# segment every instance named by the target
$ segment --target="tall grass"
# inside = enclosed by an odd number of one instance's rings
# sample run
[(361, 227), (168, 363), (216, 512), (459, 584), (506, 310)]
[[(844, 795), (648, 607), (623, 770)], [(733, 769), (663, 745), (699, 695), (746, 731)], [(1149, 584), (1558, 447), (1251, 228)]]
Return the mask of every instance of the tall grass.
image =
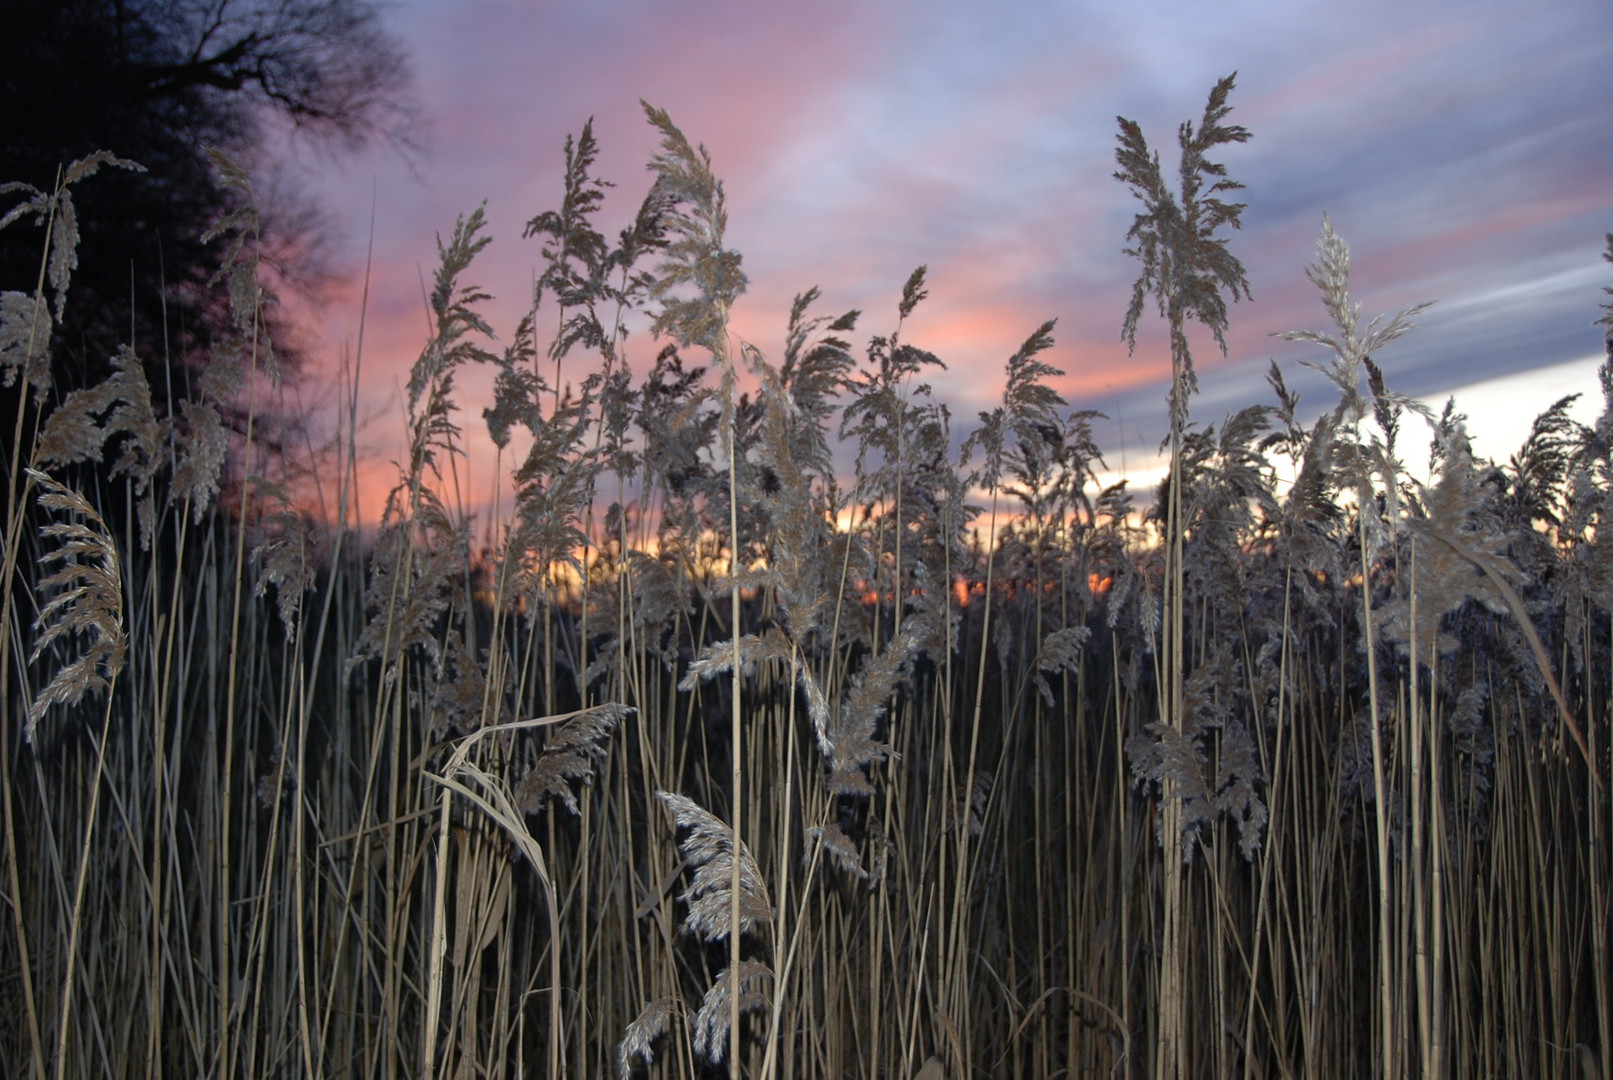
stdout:
[[(221, 228), (237, 325), (191, 399), (170, 408), (126, 346), (105, 385), (52, 397), (45, 360), (74, 265), (73, 190), (112, 158), (72, 166), (55, 192), (16, 191), (4, 228), (42, 227), (40, 280), (0, 301), (0, 364), (16, 401), (6, 506), (0, 680), (5, 929), (0, 936), (0, 1075), (37, 1077), (972, 1076), (1588, 1076), (1611, 1041), (1609, 724), (1613, 688), (1613, 367), (1602, 368), (1603, 417), (1587, 429), (1556, 404), (1504, 465), (1474, 459), (1457, 413), (1431, 414), (1392, 389), (1393, 340), (1412, 329), (1415, 310), (1363, 326), (1348, 291), (1348, 249), (1325, 221), (1312, 276), (1333, 328), (1289, 335), (1323, 345), (1337, 403), (1302, 404), (1273, 366), (1273, 398), (1206, 425), (1191, 414), (1193, 321), (1219, 342), (1246, 281), (1219, 228), (1237, 224), (1236, 186), (1207, 154), (1249, 134), (1229, 124), (1230, 78), (1182, 135), (1181, 184), (1169, 185), (1140, 128), (1122, 121), (1118, 174), (1144, 202), (1132, 238), (1142, 271), (1124, 332), (1133, 336), (1152, 296), (1172, 339), (1171, 476), (1144, 506), (1121, 484), (1103, 488), (1092, 420), (1054, 392), (1049, 321), (1007, 356), (1004, 401), (963, 433), (925, 383), (922, 266), (857, 349), (864, 313), (817, 314), (818, 288), (796, 297), (778, 357), (734, 336), (727, 319), (745, 284), (710, 157), (656, 108), (652, 190), (618, 238), (601, 234), (592, 126), (568, 142), (561, 207), (532, 218), (544, 265), (527, 318), (498, 341), (474, 273), (489, 239), (479, 210), (440, 239), (428, 341), (408, 380), (408, 451), (377, 527), (357, 529), (353, 411), (319, 465), (339, 507), (327, 520), (303, 497), (308, 465), (251, 437), (276, 388), (248, 184), (220, 160), (243, 201)], [(463, 432), (454, 379), (465, 365), (493, 365), (496, 393), (483, 410), (515, 508), (493, 533), (455, 495)], [(629, 339), (634, 312), (649, 315), (656, 341)]]

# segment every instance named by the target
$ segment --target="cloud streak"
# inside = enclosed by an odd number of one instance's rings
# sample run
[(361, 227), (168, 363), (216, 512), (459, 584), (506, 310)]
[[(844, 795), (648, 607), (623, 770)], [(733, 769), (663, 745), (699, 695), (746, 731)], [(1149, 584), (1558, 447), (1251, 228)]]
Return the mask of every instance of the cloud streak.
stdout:
[[(1123, 14), (1105, 4), (1017, 4), (1005, 15), (961, 2), (783, 5), (736, 2), (529, 4), (408, 0), (397, 22), (417, 57), (422, 97), (437, 119), (434, 149), (413, 174), (383, 155), (327, 172), (319, 181), (353, 266), (360, 266), (372, 204), (377, 218), (363, 392), (372, 411), (384, 408), (425, 336), (420, 280), (432, 272), (432, 237), (486, 198), (495, 241), (472, 276), (496, 295), (494, 325), (511, 329), (525, 306), (539, 251), (519, 235), (525, 220), (560, 200), (561, 143), (591, 115), (602, 147), (598, 174), (617, 182), (602, 220), (611, 233), (625, 223), (650, 183), (644, 167), (654, 143), (637, 101), (661, 104), (692, 139), (706, 143), (729, 195), (730, 241), (742, 250), (752, 287), (735, 310), (736, 330), (776, 354), (791, 297), (816, 283), (822, 311), (865, 310), (860, 333), (888, 333), (902, 282), (917, 264), (930, 266), (931, 291), (907, 336), (949, 363), (932, 381), (963, 429), (999, 395), (1004, 360), (1043, 319), (1059, 318), (1054, 362), (1070, 404), (1115, 413), (1106, 449), (1151, 450), (1163, 433), (1169, 369), (1162, 337), (1146, 327), (1134, 357), (1118, 341), (1135, 267), (1119, 252), (1135, 206), (1112, 176), (1116, 113), (1136, 119), (1170, 163), (1176, 124), (1198, 115), (1214, 79), (1238, 68), (1233, 119), (1253, 129), (1253, 142), (1223, 154), (1232, 176), (1247, 183), (1245, 227), (1231, 242), (1248, 269), (1255, 299), (1232, 309), (1229, 357), (1198, 343), (1203, 390), (1193, 413), (1215, 423), (1227, 409), (1269, 398), (1263, 375), (1273, 357), (1319, 411), (1327, 393), (1297, 362), (1316, 356), (1269, 333), (1319, 323), (1323, 313), (1304, 275), (1324, 211), (1353, 248), (1356, 294), (1369, 314), (1432, 298), (1442, 301), (1382, 362), (1393, 386), (1419, 397), (1582, 358), (1601, 346), (1592, 322), (1608, 268), (1597, 259), (1613, 210), (1613, 11), (1605, 3), (1424, 5), (1142, 3)], [(356, 286), (319, 324), (328, 353), (357, 338)], [(466, 398), (466, 428), (480, 427), (481, 402)], [(632, 347), (643, 368), (655, 350), (641, 335)]]

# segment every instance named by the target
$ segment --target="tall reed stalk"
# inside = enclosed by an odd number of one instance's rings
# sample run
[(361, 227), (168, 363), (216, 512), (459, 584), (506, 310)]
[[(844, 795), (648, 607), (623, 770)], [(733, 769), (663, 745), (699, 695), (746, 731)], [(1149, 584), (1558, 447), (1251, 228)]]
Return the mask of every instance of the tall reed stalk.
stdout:
[[(1051, 319), (1006, 353), (1003, 400), (962, 431), (934, 391), (926, 268), (892, 285), (893, 321), (858, 343), (859, 312), (816, 315), (817, 287), (796, 297), (776, 345), (733, 333), (744, 280), (710, 155), (647, 105), (658, 146), (638, 212), (608, 238), (592, 123), (566, 144), (561, 202), (528, 223), (542, 269), (526, 315), (505, 332), (475, 278), (490, 238), (480, 210), (440, 237), (423, 348), (407, 382), (406, 446), (380, 522), (359, 525), (358, 350), (343, 374), (335, 438), (259, 439), (286, 408), (263, 327), (267, 292), (246, 174), (217, 160), (240, 202), (218, 229), (236, 330), (181, 401), (151, 392), (162, 358), (113, 342), (105, 381), (63, 393), (48, 382), (78, 237), (70, 193), (115, 159), (100, 154), (67, 169), (53, 192), (5, 188), (0, 228), (44, 228), (38, 279), (0, 297), (0, 373), (13, 414), (0, 570), (1, 1062), (27, 1077), (670, 1076), (861, 1077), (1440, 1075), (1579, 1077), (1603, 1064), (1611, 1033), (1609, 720), (1613, 689), (1613, 361), (1602, 369), (1595, 425), (1557, 402), (1507, 463), (1476, 460), (1454, 407), (1435, 414), (1393, 390), (1394, 344), (1421, 308), (1363, 324), (1349, 293), (1349, 252), (1326, 218), (1310, 274), (1333, 326), (1287, 336), (1321, 345), (1337, 401), (1309, 410), (1272, 364), (1273, 398), (1208, 425), (1192, 415), (1195, 321), (1224, 349), (1228, 304), (1249, 291), (1223, 230), (1242, 215), (1215, 148), (1249, 138), (1229, 117), (1230, 77), (1179, 135), (1179, 175), (1168, 179), (1137, 125), (1121, 121), (1117, 175), (1142, 204), (1126, 242), (1140, 268), (1122, 333), (1134, 348), (1151, 301), (1170, 338), (1169, 481), (1151, 498), (1101, 484), (1095, 416), (1062, 400)], [(509, 511), (477, 520), (465, 492), (462, 372), (493, 372), (486, 421)]]

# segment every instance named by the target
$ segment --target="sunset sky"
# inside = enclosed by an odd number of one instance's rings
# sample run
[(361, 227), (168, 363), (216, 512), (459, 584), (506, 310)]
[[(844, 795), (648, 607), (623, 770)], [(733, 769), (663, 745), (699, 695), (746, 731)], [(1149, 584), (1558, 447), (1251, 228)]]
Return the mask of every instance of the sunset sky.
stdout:
[[(1324, 325), (1325, 316), (1305, 275), (1324, 211), (1353, 250), (1353, 291), (1367, 315), (1437, 299), (1417, 330), (1377, 357), (1395, 389), (1436, 400), (1454, 391), (1484, 453), (1505, 458), (1537, 412), (1566, 392), (1596, 397), (1597, 319), (1613, 267), (1599, 258), (1613, 221), (1613, 5), (1604, 0), (1503, 3), (1023, 3), (992, 11), (984, 3), (713, 0), (518, 3), (511, 0), (404, 0), (388, 16), (413, 58), (429, 149), (411, 165), (387, 149), (320, 163), (313, 190), (331, 212), (330, 243), (348, 282), (309, 329), (317, 354), (331, 364), (357, 340), (360, 274), (373, 210), (374, 260), (365, 328), (362, 444), (380, 461), (398, 455), (403, 439), (401, 387), (427, 333), (422, 291), (435, 266), (434, 236), (485, 199), (494, 242), (469, 276), (495, 295), (493, 326), (508, 334), (528, 302), (539, 246), (520, 237), (525, 221), (560, 202), (563, 140), (593, 116), (601, 176), (618, 184), (600, 219), (612, 237), (646, 193), (655, 140), (638, 100), (663, 106), (691, 139), (705, 143), (727, 190), (730, 246), (740, 249), (751, 286), (734, 310), (734, 332), (776, 358), (792, 296), (817, 284), (823, 314), (863, 308), (857, 342), (892, 329), (902, 282), (916, 265), (929, 265), (929, 295), (904, 334), (949, 364), (931, 380), (961, 437), (1000, 394), (1004, 361), (1043, 320), (1056, 317), (1058, 388), (1073, 406), (1108, 413), (1097, 429), (1111, 465), (1144, 482), (1164, 430), (1169, 363), (1153, 319), (1130, 358), (1118, 335), (1137, 267), (1120, 249), (1137, 204), (1113, 177), (1116, 114), (1137, 120), (1173, 168), (1177, 124), (1198, 118), (1215, 80), (1237, 70), (1232, 119), (1254, 135), (1221, 155), (1249, 207), (1231, 248), (1246, 266), (1254, 299), (1232, 308), (1229, 357), (1196, 338), (1202, 392), (1191, 408), (1201, 424), (1270, 397), (1263, 376), (1274, 358), (1314, 412), (1334, 398), (1300, 360), (1323, 360), (1321, 349), (1270, 339), (1269, 332)], [(491, 377), (468, 373), (459, 396), (478, 487), (489, 482), (490, 445), (480, 416)], [(642, 373), (657, 350), (645, 335), (629, 342), (629, 360)]]

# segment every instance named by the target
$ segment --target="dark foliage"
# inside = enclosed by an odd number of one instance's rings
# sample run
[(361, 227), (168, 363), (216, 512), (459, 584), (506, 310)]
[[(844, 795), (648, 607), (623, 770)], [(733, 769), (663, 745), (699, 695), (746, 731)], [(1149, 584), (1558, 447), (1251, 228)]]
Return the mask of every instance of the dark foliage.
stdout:
[[(0, 180), (52, 192), (61, 168), (104, 149), (145, 166), (143, 174), (83, 184), (76, 193), (83, 242), (72, 302), (56, 338), (56, 381), (63, 391), (92, 384), (108, 372), (108, 358), (120, 344), (130, 345), (148, 364), (156, 393), (171, 400), (190, 396), (187, 375), (228, 325), (230, 314), (224, 291), (209, 287), (225, 256), (203, 237), (212, 224), (238, 207), (237, 195), (219, 177), (205, 151), (213, 147), (248, 165), (260, 164), (259, 141), (270, 124), (288, 124), (327, 144), (349, 145), (378, 137), (405, 140), (410, 129), (406, 65), (370, 0), (223, 0), (16, 0), (8, 4), (0, 43)], [(268, 263), (285, 279), (317, 278), (312, 209), (292, 196), (265, 215), (262, 242)], [(38, 232), (14, 227), (0, 233), (0, 289), (30, 292), (36, 286), (43, 243)]]

